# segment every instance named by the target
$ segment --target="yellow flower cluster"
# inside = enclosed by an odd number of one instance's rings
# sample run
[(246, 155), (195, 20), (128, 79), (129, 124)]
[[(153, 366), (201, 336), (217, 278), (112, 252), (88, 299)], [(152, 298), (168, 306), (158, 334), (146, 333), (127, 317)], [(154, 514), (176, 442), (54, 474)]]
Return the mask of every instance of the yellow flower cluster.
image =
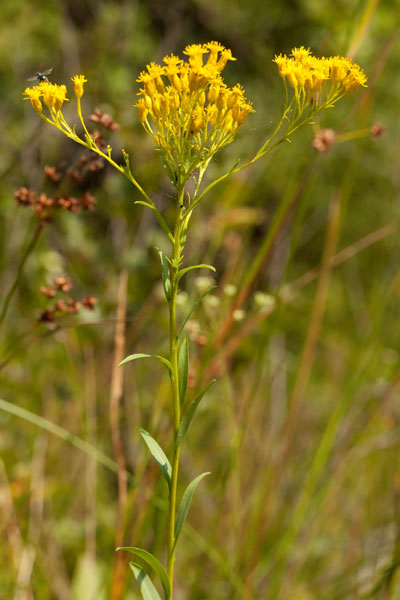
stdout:
[(290, 86), (294, 88), (298, 101), (307, 101), (319, 106), (323, 104), (333, 102), (344, 95), (351, 92), (360, 86), (366, 87), (367, 78), (361, 68), (349, 58), (337, 56), (319, 59), (313, 56), (310, 50), (303, 47), (293, 49), (290, 57), (283, 55), (275, 56), (274, 62), (277, 64), (281, 77), (289, 82)]
[(251, 104), (246, 101), (243, 87), (238, 84), (230, 89), (223, 81), (221, 73), (229, 60), (234, 60), (231, 51), (217, 42), (210, 42), (202, 45), (194, 44), (186, 47), (184, 54), (188, 57), (185, 61), (174, 55), (166, 56), (163, 60), (164, 66), (151, 62), (137, 80), (143, 87), (140, 91), (137, 106), (139, 113), (139, 119), (161, 152), (169, 175), (174, 182), (183, 181), (197, 168), (202, 164), (206, 164), (218, 150), (232, 141), (239, 127), (244, 124), (249, 113), (254, 111)]
[(53, 117), (59, 113), (64, 102), (68, 100), (66, 97), (67, 90), (65, 85), (61, 85), (53, 84), (47, 81), (43, 81), (32, 88), (26, 88), (24, 92), (25, 98), (30, 100), (33, 107), (38, 113), (42, 113), (43, 109), (41, 99)]

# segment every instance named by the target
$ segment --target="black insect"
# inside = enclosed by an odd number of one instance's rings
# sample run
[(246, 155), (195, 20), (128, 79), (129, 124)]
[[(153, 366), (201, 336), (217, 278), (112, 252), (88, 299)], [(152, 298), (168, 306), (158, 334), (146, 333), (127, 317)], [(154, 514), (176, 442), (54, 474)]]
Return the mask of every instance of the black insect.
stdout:
[(49, 68), (51, 69), (44, 70), (43, 72), (39, 72), (35, 73), (35, 75), (27, 79), (27, 81), (36, 81), (34, 80), (42, 81), (46, 81), (48, 80), (47, 75), (51, 74), (51, 73), (53, 70), (53, 68)]

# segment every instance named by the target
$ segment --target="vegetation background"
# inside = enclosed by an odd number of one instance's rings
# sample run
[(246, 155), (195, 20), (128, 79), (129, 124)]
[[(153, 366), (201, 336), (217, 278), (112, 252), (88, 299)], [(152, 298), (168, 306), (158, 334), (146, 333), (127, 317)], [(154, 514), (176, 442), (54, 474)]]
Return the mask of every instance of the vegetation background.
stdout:
[[(118, 155), (122, 147), (130, 152), (135, 174), (168, 217), (174, 203), (159, 160), (136, 117), (137, 76), (146, 63), (183, 50), (186, 44), (219, 40), (239, 59), (226, 68), (228, 84), (242, 83), (256, 108), (235, 142), (214, 161), (211, 174), (215, 176), (257, 147), (280, 117), (285, 94), (272, 57), (304, 44), (317, 55), (352, 55), (369, 77), (368, 87), (340, 101), (337, 107), (258, 164), (214, 189), (193, 219), (187, 256), (217, 265), (216, 292), (199, 307), (192, 325), (191, 375), (194, 392), (198, 381), (217, 377), (194, 421), (182, 459), (182, 484), (206, 469), (213, 473), (199, 486), (178, 551), (176, 599), (341, 600), (400, 598), (399, 421), (400, 348), (399, 191), (399, 123), (400, 87), (399, 2), (386, 0), (246, 0), (82, 0), (12, 1), (0, 5), (0, 105), (2, 129), (0, 159), (0, 288), (2, 305), (17, 276), (18, 284), (1, 330), (0, 385), (0, 599), (138, 599), (136, 584), (126, 570), (126, 556), (114, 553), (117, 544), (143, 546), (162, 556), (165, 528), (165, 488), (137, 433), (141, 425), (167, 446), (169, 389), (162, 368), (145, 361), (124, 368), (121, 382), (114, 367), (119, 353), (164, 351), (167, 317), (160, 292), (159, 260), (152, 247), (166, 244), (151, 214), (133, 203), (139, 198), (134, 189), (109, 167), (87, 170), (83, 181), (62, 180), (71, 196), (89, 190), (98, 200), (92, 212), (58, 211), (30, 249), (38, 222), (31, 209), (16, 205), (13, 192), (23, 185), (51, 196), (55, 187), (45, 179), (43, 167), (50, 164), (64, 174), (80, 160), (81, 149), (42, 122), (22, 96), (29, 75), (53, 66), (52, 81), (66, 84), (74, 74), (84, 73), (88, 79), (83, 104), (86, 117), (98, 107), (122, 125), (115, 132), (101, 130)], [(38, 289), (64, 274), (72, 280), (71, 297), (96, 296), (96, 310), (71, 314), (54, 323), (37, 323), (48, 302)], [(319, 129), (329, 127), (342, 134), (361, 130), (360, 137), (344, 136), (326, 153), (316, 152), (311, 143)], [(191, 295), (205, 283), (195, 275), (186, 282)], [(280, 210), (286, 216), (271, 240), (271, 224)], [(374, 123), (384, 124), (384, 134), (374, 140), (368, 133)], [(123, 463), (132, 475), (125, 495)], [(105, 455), (120, 463), (118, 475)], [(246, 286), (240, 307), (236, 291)]]

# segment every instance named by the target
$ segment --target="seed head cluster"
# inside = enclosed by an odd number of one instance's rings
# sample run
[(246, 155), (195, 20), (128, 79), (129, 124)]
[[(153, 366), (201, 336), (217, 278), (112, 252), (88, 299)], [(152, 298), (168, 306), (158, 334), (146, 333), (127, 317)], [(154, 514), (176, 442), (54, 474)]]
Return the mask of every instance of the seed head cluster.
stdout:
[(216, 41), (203, 44), (194, 44), (186, 47), (184, 51), (187, 59), (183, 60), (172, 54), (163, 58), (163, 66), (151, 62), (136, 80), (143, 86), (139, 93), (141, 97), (136, 105), (139, 112), (139, 119), (161, 153), (168, 173), (173, 182), (184, 180), (197, 168), (208, 161), (219, 149), (233, 141), (239, 127), (244, 124), (249, 113), (254, 111), (251, 104), (246, 101), (244, 89), (239, 83), (230, 89), (220, 76), (228, 61), (236, 60), (230, 51)]
[(281, 76), (295, 91), (297, 103), (311, 103), (316, 106), (334, 102), (346, 94), (351, 92), (360, 86), (366, 87), (367, 78), (361, 68), (349, 58), (337, 56), (325, 58), (317, 58), (313, 56), (309, 48), (302, 47), (294, 48), (290, 56), (279, 54), (274, 60)]

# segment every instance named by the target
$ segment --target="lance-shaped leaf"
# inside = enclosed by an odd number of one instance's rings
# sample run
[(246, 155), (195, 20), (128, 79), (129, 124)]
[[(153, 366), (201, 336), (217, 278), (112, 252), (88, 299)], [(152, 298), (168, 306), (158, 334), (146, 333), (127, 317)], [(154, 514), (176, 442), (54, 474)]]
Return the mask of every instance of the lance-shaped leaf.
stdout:
[(174, 243), (174, 240), (173, 235), (168, 226), (165, 220), (161, 214), (158, 210), (156, 206), (149, 203), (148, 202), (139, 200), (140, 201), (135, 201), (135, 204), (143, 205), (151, 210), (155, 216), (158, 222), (172, 243)]
[(214, 272), (217, 270), (212, 266), (207, 264), (198, 264), (200, 265), (195, 265), (187, 267), (178, 272), (178, 281), (188, 272), (194, 269), (199, 269), (203, 268), (211, 270)]
[(136, 547), (118, 547), (117, 550), (123, 550), (128, 551), (132, 553), (136, 556), (140, 558), (148, 564), (155, 572), (158, 576), (163, 586), (167, 599), (170, 598), (170, 585), (166, 569), (164, 567), (160, 561), (151, 553), (143, 549)]
[(201, 302), (205, 296), (214, 290), (218, 286), (214, 285), (208, 288), (199, 298), (194, 304), (185, 318), (181, 326), (178, 336), (179, 337), (181, 336), (185, 326), (187, 322), (197, 307)]
[(210, 474), (210, 472), (205, 472), (195, 478), (187, 487), (182, 497), (180, 505), (178, 511), (175, 526), (175, 540), (174, 547), (175, 547), (181, 530), (187, 516), (192, 500), (194, 494), (198, 484), (204, 477)]
[(171, 372), (172, 374), (172, 367), (170, 361), (164, 357), (159, 355), (153, 354), (136, 353), (128, 356), (122, 361), (119, 363), (119, 367), (127, 363), (138, 359), (145, 358), (156, 358), (162, 362), (167, 368), (170, 374)]
[(140, 429), (140, 433), (146, 444), (150, 452), (156, 461), (159, 466), (162, 473), (167, 483), (169, 487), (171, 483), (171, 479), (172, 469), (170, 463), (167, 457), (164, 452), (159, 445), (149, 433), (145, 429)]
[(161, 250), (156, 248), (160, 258), (162, 270), (162, 278), (165, 296), (168, 302), (171, 298), (171, 285), (169, 265), (167, 259)]
[(182, 406), (184, 402), (187, 387), (188, 377), (189, 351), (189, 345), (188, 336), (186, 335), (181, 342), (178, 349), (178, 371), (179, 393), (180, 405)]
[(129, 565), (139, 585), (143, 600), (161, 600), (159, 595), (151, 580), (144, 570), (130, 561)]
[(177, 437), (177, 445), (179, 446), (182, 442), (188, 430), (195, 413), (200, 402), (210, 387), (214, 384), (216, 380), (214, 379), (209, 382), (199, 393), (191, 403), (185, 413), (181, 421), (178, 432)]

